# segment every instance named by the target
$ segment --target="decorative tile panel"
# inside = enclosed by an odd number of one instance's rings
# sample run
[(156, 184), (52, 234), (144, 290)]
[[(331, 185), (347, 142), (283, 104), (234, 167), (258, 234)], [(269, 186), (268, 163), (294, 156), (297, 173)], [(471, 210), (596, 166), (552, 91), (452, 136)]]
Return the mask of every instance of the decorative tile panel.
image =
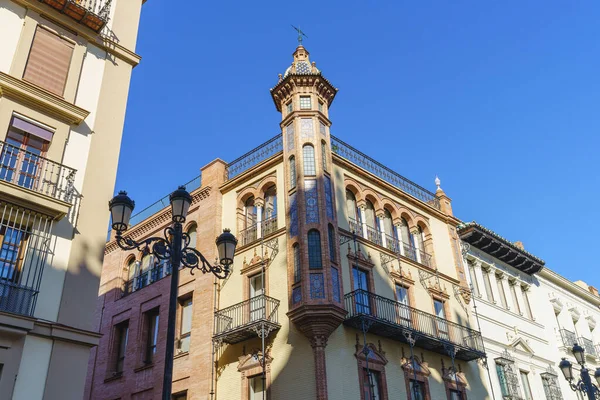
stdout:
[(333, 300), (337, 302), (341, 301), (340, 287), (339, 282), (339, 274), (337, 269), (333, 267), (331, 267), (332, 283), (332, 290)]
[(302, 118), (300, 122), (301, 122), (301, 137), (303, 141), (306, 140), (312, 139), (314, 137), (314, 133), (313, 122), (312, 118)]
[(290, 237), (294, 237), (298, 235), (298, 215), (297, 200), (296, 193), (292, 193), (290, 196)]
[(318, 191), (315, 179), (306, 179), (305, 182), (305, 189), (306, 211), (306, 224), (319, 223)]
[(310, 74), (312, 71), (311, 65), (307, 62), (303, 61), (300, 61), (296, 63), (296, 73), (299, 74)]
[(296, 304), (302, 301), (302, 296), (301, 287), (295, 287), (292, 291), (292, 303), (295, 304)]
[(286, 126), (286, 134), (287, 150), (290, 151), (294, 149), (295, 143), (295, 142), (294, 121)]
[(324, 279), (323, 274), (310, 274), (310, 293), (311, 299), (325, 299), (324, 283)]
[(334, 219), (333, 207), (332, 194), (331, 180), (329, 176), (325, 175), (324, 184), (325, 188), (326, 208), (327, 217), (332, 220)]

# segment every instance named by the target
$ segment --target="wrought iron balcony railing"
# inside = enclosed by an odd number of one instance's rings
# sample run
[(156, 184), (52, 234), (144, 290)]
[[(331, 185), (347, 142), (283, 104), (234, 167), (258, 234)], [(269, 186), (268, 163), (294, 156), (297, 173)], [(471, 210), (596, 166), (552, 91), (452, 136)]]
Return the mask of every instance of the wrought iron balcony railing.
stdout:
[(266, 336), (271, 332), (280, 328), (278, 320), (278, 309), (280, 301), (265, 295), (260, 295), (215, 312), (215, 323), (213, 340), (222, 341), (229, 344), (238, 343), (254, 336), (262, 334), (263, 331)]
[(240, 231), (240, 241), (241, 246), (243, 246), (251, 243), (257, 240), (258, 238), (258, 228), (257, 224), (253, 224), (253, 225), (247, 227), (247, 228)]
[(366, 224), (366, 238), (364, 233), (362, 223), (350, 218), (348, 223), (350, 230), (358, 236), (368, 240), (379, 245), (383, 245), (383, 238), (385, 235), (385, 247), (393, 252), (426, 266), (432, 267), (432, 256), (421, 249), (417, 249), (413, 244), (403, 242), (396, 238), (387, 234), (383, 235), (381, 231)]
[(0, 140), (0, 180), (4, 181), (47, 196), (70, 203), (73, 201), (74, 188), (75, 170), (66, 166), (4, 142)]
[(42, 2), (54, 8), (58, 11), (68, 16), (78, 22), (88, 27), (96, 32), (100, 32), (108, 21), (109, 17), (111, 4), (112, 0), (39, 0)]
[(38, 291), (30, 287), (15, 284), (0, 280), (0, 311), (29, 316), (33, 315), (35, 299)]
[(235, 160), (227, 164), (226, 171), (227, 179), (231, 179), (239, 175), (263, 161), (273, 156), (278, 153), (283, 151), (283, 142), (282, 135), (279, 134), (243, 155)]
[(126, 296), (147, 286), (171, 274), (171, 265), (167, 262), (160, 262), (151, 268), (141, 272), (136, 276), (131, 279), (124, 282), (122, 290), (122, 297)]
[(568, 348), (572, 348), (575, 344), (579, 342), (575, 333), (570, 331), (566, 329), (560, 329), (560, 333), (562, 340), (564, 346)]
[(409, 336), (416, 340), (415, 345), (441, 354), (448, 354), (449, 348), (456, 350), (456, 358), (467, 361), (477, 359), (485, 356), (482, 338), (480, 332), (392, 300), (364, 290), (356, 290), (345, 295), (345, 306), (348, 313), (344, 323), (360, 330), (365, 322), (369, 332), (407, 343)]
[(585, 350), (585, 355), (589, 356), (594, 358), (598, 356), (598, 354), (595, 347), (593, 342), (589, 339), (582, 337), (580, 337), (578, 342)]
[(427, 190), (397, 173), (344, 142), (331, 134), (331, 148), (332, 152), (346, 159), (387, 182), (421, 201), (440, 210), (440, 203), (435, 194)]
[(261, 225), (262, 231), (262, 235), (263, 237), (268, 235), (276, 231), (277, 229), (277, 216), (271, 216), (263, 221)]

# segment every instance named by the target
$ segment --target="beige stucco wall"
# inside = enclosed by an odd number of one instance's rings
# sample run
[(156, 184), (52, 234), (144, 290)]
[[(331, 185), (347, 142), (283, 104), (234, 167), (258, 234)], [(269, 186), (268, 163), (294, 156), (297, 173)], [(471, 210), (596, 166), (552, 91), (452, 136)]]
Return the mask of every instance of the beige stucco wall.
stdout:
[(11, 67), (21, 33), (26, 9), (9, 0), (0, 0), (0, 38), (3, 38), (0, 41), (0, 71), (3, 72), (8, 73)]

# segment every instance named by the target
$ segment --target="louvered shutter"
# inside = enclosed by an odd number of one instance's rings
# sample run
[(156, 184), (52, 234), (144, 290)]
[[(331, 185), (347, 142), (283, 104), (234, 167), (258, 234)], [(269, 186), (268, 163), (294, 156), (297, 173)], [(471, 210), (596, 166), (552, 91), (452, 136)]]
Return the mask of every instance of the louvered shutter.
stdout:
[(45, 29), (38, 26), (36, 31), (23, 78), (25, 80), (60, 96), (63, 95), (74, 47), (73, 44), (65, 40)]

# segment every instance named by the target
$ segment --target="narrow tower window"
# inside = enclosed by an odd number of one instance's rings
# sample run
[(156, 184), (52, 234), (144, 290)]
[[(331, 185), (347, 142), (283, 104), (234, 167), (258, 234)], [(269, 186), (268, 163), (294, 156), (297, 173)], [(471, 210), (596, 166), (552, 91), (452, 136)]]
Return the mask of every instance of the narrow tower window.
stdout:
[(314, 147), (308, 144), (303, 146), (304, 175), (316, 175), (316, 169), (315, 160)]
[(309, 266), (310, 269), (318, 269), (322, 268), (321, 244), (319, 231), (313, 229), (308, 232), (308, 244)]

